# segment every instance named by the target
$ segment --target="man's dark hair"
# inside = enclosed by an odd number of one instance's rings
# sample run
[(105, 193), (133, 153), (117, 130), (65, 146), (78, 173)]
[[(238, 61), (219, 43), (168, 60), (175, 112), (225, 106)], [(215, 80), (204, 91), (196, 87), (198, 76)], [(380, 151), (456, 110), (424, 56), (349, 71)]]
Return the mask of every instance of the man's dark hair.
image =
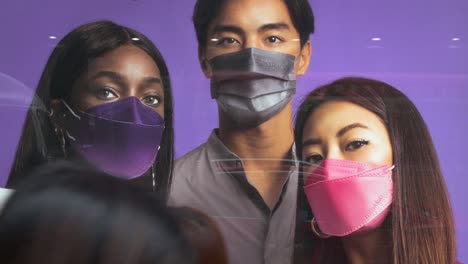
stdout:
[[(192, 18), (197, 36), (199, 47), (205, 47), (207, 43), (207, 37), (209, 25), (216, 17), (227, 0), (197, 0)], [(303, 47), (309, 38), (309, 35), (313, 33), (315, 28), (313, 12), (308, 0), (284, 0), (293, 24), (299, 33), (300, 35), (300, 39), (301, 47)]]

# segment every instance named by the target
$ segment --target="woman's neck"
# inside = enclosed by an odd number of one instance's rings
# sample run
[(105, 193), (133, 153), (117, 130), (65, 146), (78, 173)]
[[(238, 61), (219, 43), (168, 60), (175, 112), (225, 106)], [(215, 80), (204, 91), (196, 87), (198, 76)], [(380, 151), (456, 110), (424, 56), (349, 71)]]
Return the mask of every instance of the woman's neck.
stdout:
[(347, 236), (342, 238), (343, 247), (349, 263), (352, 264), (362, 264), (385, 263), (392, 263), (391, 252), (392, 241), (387, 231), (381, 227), (375, 230), (364, 234), (356, 234)]

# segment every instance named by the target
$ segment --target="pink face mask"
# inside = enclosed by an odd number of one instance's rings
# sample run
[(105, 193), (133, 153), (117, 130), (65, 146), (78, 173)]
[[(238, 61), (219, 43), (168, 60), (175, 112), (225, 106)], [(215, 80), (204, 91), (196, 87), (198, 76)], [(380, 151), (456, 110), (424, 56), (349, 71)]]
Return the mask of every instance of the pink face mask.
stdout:
[(316, 222), (322, 233), (327, 236), (345, 236), (354, 233), (360, 233), (372, 230), (380, 226), (387, 215), (393, 200), (393, 189), (392, 172), (393, 166), (377, 166), (366, 163), (344, 160), (340, 160), (326, 159), (313, 171), (305, 178), (304, 187), (305, 192)]

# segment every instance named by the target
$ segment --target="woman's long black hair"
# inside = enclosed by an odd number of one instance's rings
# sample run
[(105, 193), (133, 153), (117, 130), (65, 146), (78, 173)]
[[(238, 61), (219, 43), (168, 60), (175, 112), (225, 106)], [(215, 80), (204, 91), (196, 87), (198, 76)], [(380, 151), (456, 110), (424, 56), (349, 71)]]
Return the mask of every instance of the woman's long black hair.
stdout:
[[(144, 35), (132, 29), (114, 23), (110, 21), (97, 21), (80, 26), (69, 33), (61, 40), (51, 54), (43, 72), (36, 90), (36, 97), (48, 108), (52, 99), (62, 99), (66, 101), (70, 99), (72, 86), (87, 69), (91, 61), (123, 45), (132, 45), (142, 49), (154, 60), (160, 71), (164, 90), (164, 111), (165, 127), (159, 152), (154, 165), (154, 170), (156, 177), (156, 191), (166, 196), (171, 184), (174, 153), (173, 110), (173, 102), (168, 68), (161, 54), (154, 44)], [(19, 180), (33, 168), (48, 161), (63, 158), (63, 153), (57, 137), (53, 131), (53, 127), (46, 109), (40, 109), (31, 107), (28, 112), (7, 186), (13, 189)], [(152, 189), (152, 182), (151, 171), (144, 176), (136, 178), (142, 185)]]
[[(297, 112), (295, 127), (295, 140), (299, 159), (302, 160), (302, 145), (304, 128), (308, 118), (320, 105), (330, 101), (345, 101), (361, 106), (379, 117), (387, 127), (392, 146), (393, 162), (396, 166), (393, 170), (394, 196), (391, 211), (388, 215), (383, 227), (388, 223), (389, 227), (388, 241), (391, 246), (391, 263), (395, 264), (408, 263), (438, 263), (451, 264), (455, 263), (456, 249), (455, 230), (453, 214), (447, 189), (432, 139), (426, 124), (419, 111), (407, 96), (387, 83), (371, 79), (356, 77), (347, 77), (322, 86), (309, 93), (302, 102)], [(344, 263), (344, 250), (336, 242), (341, 243), (339, 237), (332, 237), (324, 240), (316, 238), (322, 243), (322, 263)], [(297, 205), (301, 208), (305, 208), (304, 194)], [(304, 193), (301, 185), (299, 193)], [(297, 238), (305, 240), (305, 236)], [(320, 242), (315, 244), (320, 247)]]

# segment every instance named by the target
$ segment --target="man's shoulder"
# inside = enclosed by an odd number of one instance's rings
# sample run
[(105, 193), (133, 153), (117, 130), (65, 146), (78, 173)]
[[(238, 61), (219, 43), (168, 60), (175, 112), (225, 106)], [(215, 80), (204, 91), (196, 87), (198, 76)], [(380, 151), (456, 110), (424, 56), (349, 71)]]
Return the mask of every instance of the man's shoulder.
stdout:
[(199, 184), (206, 181), (200, 178), (208, 175), (209, 165), (208, 150), (206, 144), (206, 142), (186, 154), (175, 161), (172, 185), (169, 197), (169, 204), (174, 205), (182, 205), (197, 208), (198, 200), (201, 199), (201, 195), (203, 184)]
[(198, 164), (202, 162), (207, 162), (208, 159), (207, 154), (208, 154), (207, 143), (205, 142), (176, 160), (174, 166), (174, 173), (178, 174), (177, 173), (182, 170), (182, 171), (186, 169), (193, 169), (193, 165)]

